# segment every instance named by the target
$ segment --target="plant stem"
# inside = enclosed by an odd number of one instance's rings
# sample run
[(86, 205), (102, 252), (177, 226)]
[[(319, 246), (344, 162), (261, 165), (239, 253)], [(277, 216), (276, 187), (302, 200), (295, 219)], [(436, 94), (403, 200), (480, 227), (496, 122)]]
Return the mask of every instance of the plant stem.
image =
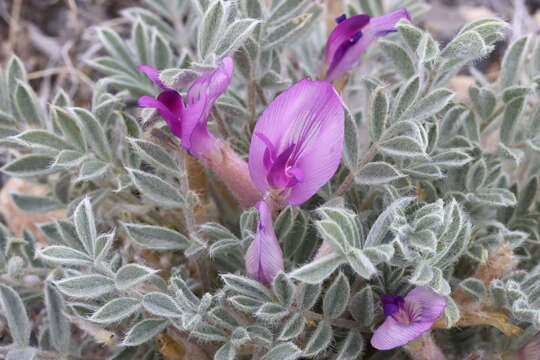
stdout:
[(440, 62), (435, 65), (434, 69), (430, 72), (428, 80), (428, 83), (427, 83), (421, 96), (421, 98), (425, 97), (431, 88), (433, 84), (440, 67)]
[(354, 182), (354, 178), (363, 167), (369, 162), (373, 159), (377, 152), (377, 148), (376, 144), (372, 144), (370, 148), (359, 162), (355, 170), (350, 172), (349, 174), (338, 188), (334, 194), (332, 195), (331, 199), (336, 197), (341, 196), (347, 192)]
[(261, 86), (256, 82), (255, 83), (255, 87), (257, 94), (259, 97), (259, 98), (265, 107), (268, 105), (268, 101)]
[(499, 116), (504, 110), (504, 105), (502, 105), (497, 109), (496, 109), (494, 113), (483, 122), (480, 126), (480, 131), (482, 132)]
[(215, 106), (212, 110), (212, 114), (216, 120), (218, 127), (219, 130), (223, 137), (228, 138), (230, 137), (230, 133), (228, 129), (228, 127), (225, 121)]
[[(357, 322), (353, 320), (343, 319), (325, 319), (323, 315), (309, 310), (304, 310), (303, 315), (307, 318), (311, 320), (315, 320), (319, 321), (324, 320), (328, 320), (330, 324), (331, 324), (337, 327), (348, 329), (352, 329), (362, 333), (371, 333), (368, 329), (361, 327)], [(295, 308), (296, 312), (301, 310)]]
[(252, 130), (255, 124), (256, 120), (256, 88), (254, 80), (252, 80), (248, 82), (247, 91), (248, 89), (248, 107), (250, 114), (249, 127), (250, 131)]

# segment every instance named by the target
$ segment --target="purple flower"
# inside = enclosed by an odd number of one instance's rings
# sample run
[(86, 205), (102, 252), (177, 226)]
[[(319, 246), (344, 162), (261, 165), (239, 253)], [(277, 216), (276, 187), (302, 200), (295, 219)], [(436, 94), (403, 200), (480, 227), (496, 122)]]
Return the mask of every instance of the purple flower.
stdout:
[(256, 237), (249, 247), (245, 257), (246, 269), (249, 276), (265, 284), (270, 284), (277, 273), (284, 269), (282, 251), (275, 235), (272, 219), (271, 209), (265, 201), (259, 201), (255, 206), (259, 213), (259, 222)]
[[(271, 204), (283, 204), (299, 205), (306, 201), (333, 176), (340, 163), (344, 139), (344, 112), (341, 100), (330, 83), (306, 79), (297, 83), (274, 99), (265, 110), (256, 124), (251, 142), (249, 156), (249, 168), (251, 177), (256, 187)], [(268, 285), (277, 273), (284, 268), (282, 253), (274, 232), (271, 208), (266, 201), (261, 201), (257, 203), (260, 216), (256, 237), (248, 249), (245, 259), (248, 276)]]
[(391, 32), (396, 32), (395, 24), (402, 18), (411, 20), (410, 16), (406, 9), (400, 9), (391, 13), (382, 16), (371, 18), (366, 14), (356, 15), (347, 19), (345, 14), (335, 20), (339, 23), (329, 37), (324, 54), (326, 63), (328, 67), (326, 78), (329, 81), (334, 81), (344, 73), (350, 70), (355, 63), (357, 63), (362, 54), (376, 38), (381, 37)]
[(380, 350), (387, 350), (404, 345), (417, 338), (424, 332), (430, 329), (434, 321), (443, 311), (446, 305), (444, 297), (436, 293), (432, 290), (426, 287), (417, 287), (410, 291), (405, 298), (391, 295), (382, 295), (381, 300), (386, 319), (380, 327), (375, 332), (371, 340), (372, 346)]
[(138, 106), (156, 108), (169, 126), (172, 133), (182, 140), (182, 146), (195, 157), (202, 159), (209, 156), (209, 152), (215, 151), (216, 140), (207, 129), (207, 121), (213, 106), (218, 97), (228, 88), (233, 72), (233, 60), (229, 57), (225, 57), (217, 68), (203, 75), (193, 82), (187, 93), (184, 101), (178, 92), (165, 86), (159, 79), (159, 71), (149, 66), (138, 66), (142, 71), (163, 90), (156, 99), (148, 96), (141, 97), (138, 102)]
[(333, 176), (340, 163), (344, 139), (344, 112), (341, 100), (330, 83), (306, 79), (297, 83), (276, 97), (265, 110), (255, 126), (249, 153), (249, 170), (254, 183), (263, 195), (271, 195), (281, 203), (299, 205), (306, 201)]
[(540, 332), (539, 332), (519, 349), (516, 354), (516, 360), (527, 360), (540, 359)]

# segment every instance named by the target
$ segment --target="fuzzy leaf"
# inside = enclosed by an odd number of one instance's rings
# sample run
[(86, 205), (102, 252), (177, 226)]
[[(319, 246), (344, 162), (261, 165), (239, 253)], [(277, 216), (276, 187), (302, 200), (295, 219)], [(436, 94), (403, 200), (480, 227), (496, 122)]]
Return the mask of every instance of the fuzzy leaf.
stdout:
[(222, 275), (224, 281), (227, 286), (238, 293), (246, 295), (262, 301), (271, 301), (272, 297), (270, 292), (262, 285), (258, 282), (247, 278), (230, 274)]
[(86, 110), (81, 108), (75, 108), (71, 110), (78, 120), (78, 122), (83, 134), (90, 146), (103, 161), (111, 161), (112, 157), (110, 147), (103, 128), (93, 114)]
[(453, 91), (444, 88), (440, 88), (433, 91), (417, 103), (410, 108), (401, 116), (400, 120), (411, 120), (418, 121), (429, 117), (434, 115), (443, 109), (450, 101), (455, 95)]
[(343, 273), (340, 273), (336, 279), (328, 289), (323, 299), (323, 312), (325, 316), (330, 319), (334, 319), (337, 318), (345, 311), (348, 304), (350, 293), (350, 288), (349, 281)]
[(172, 208), (180, 208), (184, 206), (184, 196), (174, 188), (174, 187), (167, 183), (157, 176), (135, 169), (129, 169), (129, 172), (134, 183), (148, 199), (159, 204)]
[(387, 120), (389, 108), (388, 98), (385, 92), (382, 88), (378, 88), (372, 98), (370, 110), (369, 125), (369, 129), (372, 141), (378, 141), (387, 125)]
[(375, 312), (375, 307), (374, 296), (373, 291), (371, 286), (365, 286), (352, 297), (349, 307), (349, 310), (354, 319), (364, 326), (370, 326), (374, 320)]
[(166, 319), (146, 319), (139, 322), (134, 326), (130, 330), (127, 334), (122, 344), (124, 346), (136, 346), (146, 342), (153, 338), (165, 328), (168, 322)]
[(104, 305), (95, 312), (90, 319), (92, 322), (107, 324), (117, 322), (122, 320), (128, 317), (140, 309), (141, 305), (139, 299), (125, 297), (121, 297), (110, 301)]
[(326, 349), (329, 345), (332, 340), (333, 334), (332, 328), (329, 323), (325, 321), (321, 321), (316, 329), (311, 336), (304, 350), (304, 355), (312, 357), (320, 353)]
[(53, 109), (55, 117), (55, 120), (58, 126), (62, 131), (67, 141), (72, 145), (78, 150), (82, 152), (86, 152), (86, 143), (82, 134), (81, 129), (75, 117), (70, 113), (60, 108), (55, 106)]
[(496, 103), (496, 97), (493, 91), (487, 88), (479, 88), (475, 86), (471, 86), (469, 89), (469, 95), (471, 99), (473, 105), (475, 109), (482, 119), (487, 119), (492, 113), (495, 107)]
[(338, 360), (348, 360), (355, 359), (359, 357), (363, 351), (365, 347), (365, 341), (363, 337), (355, 330), (350, 330), (345, 340), (341, 344), (340, 349), (335, 359)]
[(204, 15), (200, 23), (197, 48), (201, 59), (205, 59), (215, 48), (218, 36), (222, 34), (226, 19), (226, 7), (222, 1), (218, 0), (213, 3), (208, 9)]
[(320, 282), (315, 284), (302, 283), (300, 287), (299, 293), (297, 299), (297, 304), (299, 308), (304, 310), (308, 310), (314, 306), (318, 300), (322, 289)]
[(525, 106), (525, 97), (518, 97), (513, 100), (506, 105), (504, 110), (502, 122), (500, 132), (500, 137), (503, 144), (509, 145), (513, 143), (515, 135), (518, 122), (521, 120)]
[(408, 80), (408, 81), (400, 90), (394, 103), (394, 105), (391, 118), (393, 123), (401, 119), (402, 115), (407, 111), (414, 102), (418, 95), (420, 90), (420, 77), (417, 75)]
[(19, 81), (16, 87), (15, 92), (15, 104), (17, 111), (18, 115), (28, 124), (32, 126), (44, 126), (44, 115), (42, 109), (41, 109), (35, 93), (29, 84)]
[(291, 277), (309, 284), (316, 284), (321, 282), (333, 273), (338, 266), (346, 262), (343, 256), (336, 253), (333, 253), (305, 265), (300, 268), (293, 271), (290, 275)]
[(132, 240), (139, 245), (145, 248), (157, 250), (169, 250), (184, 249), (189, 246), (189, 240), (183, 235), (177, 232), (167, 228), (157, 226), (140, 224), (129, 224), (125, 223), (123, 225)]
[(89, 255), (94, 256), (95, 248), (95, 242), (97, 237), (94, 216), (92, 209), (92, 206), (88, 197), (86, 197), (83, 201), (79, 203), (74, 213), (74, 222), (78, 237)]
[(264, 50), (268, 50), (279, 46), (283, 46), (295, 41), (305, 35), (311, 26), (318, 18), (322, 12), (322, 7), (318, 4), (313, 4), (306, 12), (285, 22), (281, 25), (271, 30), (269, 34), (266, 37), (262, 45)]
[(31, 146), (46, 149), (46, 150), (59, 151), (66, 149), (72, 149), (72, 146), (60, 137), (50, 132), (43, 130), (27, 130), (17, 136), (17, 139), (22, 141)]
[(71, 331), (70, 324), (64, 313), (65, 309), (64, 301), (62, 297), (55, 287), (53, 287), (51, 283), (47, 283), (44, 288), (44, 295), (47, 312), (47, 316), (49, 324), (49, 329), (52, 342), (57, 350), (62, 353), (66, 353), (69, 347), (71, 336)]
[(120, 290), (126, 290), (130, 288), (133, 288), (137, 285), (146, 280), (156, 273), (156, 270), (137, 264), (128, 264), (121, 267), (117, 272), (115, 276), (115, 283), (116, 287)]
[[(216, 52), (216, 56), (220, 57), (233, 52), (240, 46), (241, 46), (246, 39), (255, 29), (260, 22), (260, 21), (252, 19), (240, 19), (229, 25), (223, 36), (219, 41)], [(256, 1), (248, 1), (254, 3), (258, 1)]]
[(85, 266), (92, 265), (93, 263), (92, 259), (86, 254), (82, 252), (72, 248), (64, 246), (55, 245), (49, 246), (40, 251), (39, 255), (43, 260), (62, 265)]
[(355, 178), (355, 181), (360, 184), (371, 185), (376, 185), (388, 183), (394, 180), (396, 180), (404, 176), (398, 170), (388, 163), (384, 162), (372, 162), (365, 165), (357, 174)]
[(529, 42), (531, 36), (524, 36), (510, 45), (503, 58), (501, 66), (501, 73), (499, 79), (501, 87), (504, 89), (514, 84), (519, 77), (520, 71), (526, 56)]
[(274, 278), (273, 283), (273, 290), (280, 303), (285, 307), (290, 307), (294, 300), (295, 291), (295, 287), (293, 283), (287, 276), (287, 275), (281, 272)]
[(282, 343), (275, 346), (269, 351), (265, 354), (262, 360), (294, 360), (298, 359), (302, 355), (302, 351), (292, 342), (285, 342), (287, 343)]
[(345, 139), (343, 151), (343, 160), (346, 166), (350, 169), (355, 169), (358, 163), (359, 159), (359, 132), (357, 124), (352, 115), (348, 109), (346, 109), (345, 114), (346, 114), (345, 121)]
[(167, 318), (176, 317), (181, 317), (183, 313), (176, 303), (171, 297), (166, 294), (158, 292), (154, 292), (146, 294), (143, 298), (142, 304), (146, 310), (155, 315), (160, 316)]
[(295, 313), (292, 317), (287, 320), (283, 326), (279, 335), (279, 340), (290, 340), (295, 338), (301, 334), (304, 330), (306, 321), (303, 315), (299, 313)]
[(10, 287), (6, 285), (0, 284), (0, 302), (3, 314), (7, 320), (10, 333), (16, 345), (20, 346), (29, 345), (31, 331), (29, 319), (24, 305), (19, 295)]
[(111, 279), (102, 275), (94, 274), (90, 275), (83, 275), (69, 278), (62, 280), (56, 282), (56, 285), (61, 292), (68, 296), (79, 298), (97, 298), (114, 290), (114, 281)]
[(51, 168), (52, 163), (54, 162), (54, 158), (46, 155), (31, 154), (21, 156), (6, 165), (1, 170), (8, 175), (16, 177), (29, 177), (45, 175), (55, 172)]
[(403, 78), (407, 79), (411, 77), (416, 73), (416, 69), (414, 64), (412, 60), (405, 49), (398, 44), (387, 40), (380, 40), (379, 45), (382, 51)]
[(40, 213), (58, 209), (64, 206), (60, 203), (55, 199), (51, 197), (37, 196), (26, 194), (14, 192), (11, 196), (15, 205), (18, 209), (28, 213)]
[(481, 280), (474, 278), (468, 278), (460, 283), (460, 287), (470, 296), (475, 300), (478, 301), (482, 300), (487, 294), (487, 290), (484, 284)]

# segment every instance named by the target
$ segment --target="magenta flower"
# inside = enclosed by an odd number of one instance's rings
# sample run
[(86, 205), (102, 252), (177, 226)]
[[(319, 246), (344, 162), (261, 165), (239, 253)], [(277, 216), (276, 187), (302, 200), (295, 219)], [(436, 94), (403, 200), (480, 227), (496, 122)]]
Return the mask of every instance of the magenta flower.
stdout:
[(347, 19), (345, 14), (335, 20), (338, 24), (329, 37), (324, 54), (325, 60), (328, 67), (326, 78), (329, 81), (334, 81), (344, 73), (348, 71), (356, 64), (363, 53), (374, 40), (396, 30), (395, 25), (402, 17), (411, 20), (410, 16), (406, 9), (400, 9), (391, 13), (382, 16), (371, 18), (366, 14), (356, 15)]
[(387, 295), (381, 295), (381, 301), (386, 319), (380, 327), (375, 332), (371, 340), (372, 346), (380, 350), (387, 350), (404, 345), (417, 338), (424, 332), (430, 329), (434, 321), (443, 311), (446, 305), (444, 297), (436, 293), (432, 290), (426, 287), (417, 287), (410, 291), (405, 298), (399, 296)]
[(247, 272), (250, 277), (256, 279), (265, 284), (270, 284), (277, 273), (284, 269), (282, 251), (275, 235), (272, 219), (271, 209), (265, 201), (259, 201), (255, 206), (259, 213), (259, 222), (256, 237), (247, 251), (245, 258)]
[(218, 97), (228, 88), (233, 72), (233, 60), (229, 57), (225, 57), (216, 69), (203, 75), (193, 82), (186, 95), (185, 102), (177, 91), (166, 87), (159, 79), (159, 71), (149, 66), (138, 66), (142, 71), (164, 91), (155, 99), (146, 95), (139, 99), (138, 105), (142, 107), (148, 107), (157, 109), (170, 128), (172, 133), (182, 140), (182, 146), (191, 154), (200, 159), (207, 157), (209, 152), (215, 151), (216, 140), (207, 129), (207, 121), (213, 106)]
[(519, 349), (516, 354), (516, 360), (527, 360), (540, 359), (540, 332), (539, 332)]
[(334, 174), (340, 164), (344, 139), (344, 112), (341, 100), (330, 83), (306, 79), (297, 83), (274, 99), (265, 110), (256, 124), (251, 142), (249, 156), (249, 167), (251, 178), (265, 200), (256, 204), (260, 214), (259, 225), (255, 239), (250, 246), (246, 254), (246, 269), (249, 276), (269, 285), (276, 273), (283, 269), (282, 253), (274, 233), (270, 204), (283, 204), (300, 205), (316, 193)]
[(240, 204), (245, 208), (249, 208), (262, 198), (261, 194), (252, 182), (246, 162), (225, 143), (215, 138), (207, 129), (207, 121), (213, 106), (220, 95), (228, 88), (233, 72), (233, 60), (229, 57), (225, 57), (217, 68), (203, 75), (193, 82), (187, 93), (184, 101), (178, 92), (165, 86), (159, 79), (159, 71), (149, 66), (138, 66), (142, 71), (163, 90), (156, 99), (148, 96), (141, 97), (138, 102), (139, 106), (157, 109), (170, 128), (172, 133), (181, 139), (183, 148), (210, 168), (224, 181)]
[(255, 126), (249, 152), (249, 170), (254, 183), (263, 195), (272, 195), (280, 202), (292, 205), (300, 205), (316, 193), (334, 174), (340, 164), (344, 139), (344, 111), (340, 98), (330, 83), (306, 79), (297, 83), (276, 97), (265, 110)]

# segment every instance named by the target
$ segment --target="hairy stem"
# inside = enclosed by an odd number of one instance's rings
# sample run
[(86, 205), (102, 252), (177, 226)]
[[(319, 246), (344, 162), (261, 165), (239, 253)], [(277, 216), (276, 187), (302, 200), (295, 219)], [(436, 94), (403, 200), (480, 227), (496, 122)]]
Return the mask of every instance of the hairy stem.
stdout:
[(494, 111), (492, 115), (485, 120), (480, 126), (480, 131), (482, 132), (499, 116), (504, 110), (504, 105), (502, 105)]
[(223, 137), (228, 138), (230, 137), (230, 132), (227, 125), (225, 121), (215, 106), (212, 110), (212, 114), (215, 119), (218, 126), (218, 128), (220, 132)]
[(377, 152), (377, 148), (376, 144), (372, 144), (369, 150), (359, 162), (355, 170), (350, 172), (349, 174), (338, 188), (331, 198), (339, 197), (345, 194), (350, 188), (353, 185), (355, 177), (362, 168), (369, 162), (373, 159)]

